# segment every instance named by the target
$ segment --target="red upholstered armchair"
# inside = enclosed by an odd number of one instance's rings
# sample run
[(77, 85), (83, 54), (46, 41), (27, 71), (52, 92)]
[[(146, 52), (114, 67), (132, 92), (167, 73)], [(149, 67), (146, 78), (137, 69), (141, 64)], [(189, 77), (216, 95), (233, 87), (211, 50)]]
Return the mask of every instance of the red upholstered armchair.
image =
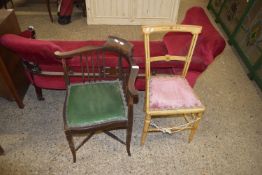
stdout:
[[(10, 34), (6, 34), (0, 37), (0, 44), (18, 54), (23, 60), (26, 67), (28, 77), (35, 88), (39, 100), (43, 99), (42, 94), (42, 89), (65, 89), (64, 79), (63, 78), (63, 71), (61, 63), (55, 58), (54, 53), (56, 51), (68, 51), (85, 46), (99, 46), (103, 45), (105, 41), (63, 41), (41, 40), (24, 37), (26, 35), (21, 36)], [(202, 32), (199, 36), (189, 69), (188, 73), (186, 78), (193, 87), (198, 77), (212, 62), (218, 54), (222, 52), (225, 46), (225, 42), (223, 38), (212, 25), (203, 9), (199, 7), (194, 7), (188, 10), (182, 24), (199, 25), (203, 27)], [(170, 55), (174, 54), (177, 55), (183, 55), (189, 45), (190, 38), (191, 36), (185, 33), (168, 33), (164, 36), (162, 41), (151, 41), (150, 44), (151, 56)], [(136, 81), (136, 88), (139, 90), (144, 90), (145, 86), (144, 82), (145, 56), (144, 41), (130, 41), (134, 46), (133, 57), (136, 63), (140, 68), (140, 75)], [(179, 62), (175, 63), (176, 69), (169, 67), (170, 65), (164, 62), (160, 64), (152, 65), (153, 71), (155, 73), (162, 73), (167, 71), (175, 73), (181, 71), (182, 66)], [(106, 55), (106, 73), (113, 74), (117, 71), (118, 64), (115, 60), (115, 55)], [(77, 71), (77, 67), (80, 65), (75, 65)], [(76, 79), (75, 81), (80, 81)]]

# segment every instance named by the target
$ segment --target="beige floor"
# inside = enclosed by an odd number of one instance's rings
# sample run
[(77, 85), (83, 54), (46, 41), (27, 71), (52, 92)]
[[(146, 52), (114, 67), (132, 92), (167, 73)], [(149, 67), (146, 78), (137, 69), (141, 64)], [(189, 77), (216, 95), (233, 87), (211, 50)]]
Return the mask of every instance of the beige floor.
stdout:
[[(219, 55), (198, 80), (195, 89), (207, 108), (206, 112), (194, 139), (192, 143), (187, 143), (188, 132), (179, 133), (174, 135), (150, 134), (144, 147), (140, 146), (140, 136), (143, 123), (143, 93), (140, 93), (140, 102), (135, 106), (133, 135), (131, 148), (132, 156), (128, 157), (124, 146), (102, 134), (95, 136), (77, 152), (77, 163), (73, 164), (71, 155), (63, 132), (62, 115), (63, 100), (65, 95), (65, 91), (44, 91), (45, 101), (37, 101), (32, 86), (24, 98), (25, 108), (22, 110), (17, 108), (16, 104), (0, 98), (0, 143), (5, 149), (6, 155), (0, 157), (0, 174), (102, 174), (225, 174), (253, 174), (260, 175), (262, 170), (262, 95), (256, 84), (248, 79), (246, 75), (246, 70), (239, 58), (228, 44), (223, 53)], [(86, 19), (81, 17), (80, 11), (75, 11), (72, 17), (72, 23), (63, 27), (57, 23), (50, 23), (45, 6), (31, 3), (17, 7), (17, 15), (22, 29), (30, 25), (35, 26), (39, 39), (92, 40), (104, 39), (109, 35), (116, 35), (128, 39), (142, 39), (141, 26), (86, 26)], [(181, 0), (179, 15), (179, 22), (183, 18), (185, 11), (193, 5), (205, 7), (208, 0)], [(39, 9), (33, 15), (27, 11), (29, 4), (34, 9)], [(124, 137), (124, 131), (116, 131), (117, 136)]]

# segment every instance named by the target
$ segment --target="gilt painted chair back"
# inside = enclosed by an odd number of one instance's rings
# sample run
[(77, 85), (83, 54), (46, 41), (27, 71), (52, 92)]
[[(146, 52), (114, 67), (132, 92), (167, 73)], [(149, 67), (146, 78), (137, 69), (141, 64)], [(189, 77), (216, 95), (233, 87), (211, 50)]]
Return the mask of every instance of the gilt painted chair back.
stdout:
[[(164, 61), (180, 61), (184, 62), (183, 70), (182, 72), (182, 76), (185, 77), (187, 73), (192, 57), (198, 36), (203, 28), (201, 26), (183, 25), (174, 25), (172, 26), (144, 26), (143, 29), (145, 45), (146, 65), (146, 77), (150, 77), (151, 75), (151, 62)], [(181, 56), (175, 55), (165, 55), (161, 56), (153, 57), (150, 56), (150, 35), (154, 34), (155, 33), (166, 33), (169, 32), (184, 32), (191, 33), (192, 35), (191, 43), (190, 44), (186, 55)]]

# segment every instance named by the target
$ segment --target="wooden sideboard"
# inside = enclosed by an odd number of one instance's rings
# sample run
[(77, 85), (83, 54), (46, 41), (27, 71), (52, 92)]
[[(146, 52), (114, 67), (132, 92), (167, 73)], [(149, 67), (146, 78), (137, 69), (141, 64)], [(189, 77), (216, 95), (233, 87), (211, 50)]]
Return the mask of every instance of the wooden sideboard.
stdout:
[[(24, 106), (23, 102), (23, 98), (27, 90), (29, 85), (29, 81), (26, 76), (24, 70), (21, 60), (19, 57), (5, 48), (1, 46), (0, 47), (0, 97), (2, 97), (8, 100), (13, 101), (15, 100), (17, 104), (20, 108), (23, 108)], [(0, 10), (0, 35), (7, 33), (17, 34), (21, 32), (16, 16), (13, 10), (9, 9), (10, 10)]]
[(102, 24), (125, 25), (144, 25), (175, 24), (177, 21), (177, 17), (180, 0), (109, 0), (86, 0), (87, 22), (89, 24)]

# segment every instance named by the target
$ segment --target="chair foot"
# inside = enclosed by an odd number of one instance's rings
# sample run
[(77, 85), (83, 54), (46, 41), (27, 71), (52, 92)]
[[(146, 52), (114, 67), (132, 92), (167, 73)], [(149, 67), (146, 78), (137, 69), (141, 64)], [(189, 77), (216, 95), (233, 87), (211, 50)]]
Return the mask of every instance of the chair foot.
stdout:
[(193, 139), (194, 135), (196, 131), (196, 129), (192, 129), (188, 140), (188, 144), (189, 142), (190, 144)]
[(143, 133), (141, 139), (140, 145), (143, 146), (144, 145), (146, 136), (145, 137), (146, 133)]
[(65, 133), (66, 135), (67, 140), (72, 154), (73, 158), (73, 161), (75, 164), (76, 160), (76, 153), (74, 144), (72, 135), (69, 133)]
[(200, 114), (197, 114), (197, 119), (200, 119), (193, 124), (193, 128), (192, 128), (190, 133), (188, 142), (190, 143), (192, 141), (198, 127), (200, 121), (202, 117), (202, 113), (198, 113)]
[(45, 99), (45, 98), (41, 96), (37, 96), (37, 99), (40, 101), (44, 101)]
[(144, 145), (147, 135), (149, 126), (151, 120), (151, 116), (150, 115), (146, 115), (145, 117), (144, 126), (141, 138), (141, 146)]
[(126, 147), (126, 151), (127, 149), (128, 156), (131, 156), (130, 148), (131, 136), (132, 135), (128, 136), (127, 135)]
[[(131, 132), (133, 131), (129, 132), (131, 131), (127, 131), (126, 144), (126, 149), (129, 157), (130, 156), (131, 156), (130, 148), (131, 138)], [(127, 130), (129, 130), (128, 128)]]
[(131, 156), (130, 147), (130, 145), (128, 149), (127, 147), (127, 150), (128, 156)]

